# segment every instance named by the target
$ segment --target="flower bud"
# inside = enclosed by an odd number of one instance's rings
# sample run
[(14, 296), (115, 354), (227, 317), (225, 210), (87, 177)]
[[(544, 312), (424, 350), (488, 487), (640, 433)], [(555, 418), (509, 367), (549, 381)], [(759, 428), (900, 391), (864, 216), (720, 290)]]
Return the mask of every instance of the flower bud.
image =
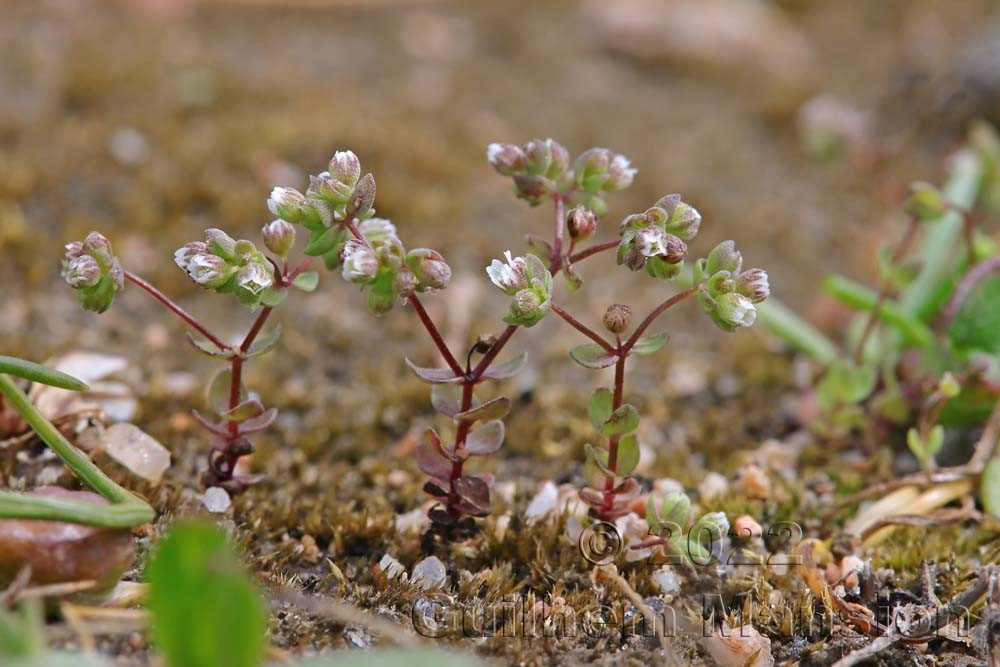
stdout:
[(610, 162), (608, 169), (608, 180), (604, 185), (604, 189), (610, 191), (616, 191), (625, 189), (631, 185), (637, 172), (636, 168), (631, 168), (629, 159), (625, 156), (621, 154), (616, 154)]
[(360, 162), (356, 154), (349, 150), (347, 151), (336, 151), (329, 164), (329, 173), (331, 178), (352, 188), (357, 184), (361, 174), (361, 167)]
[(597, 220), (595, 214), (589, 209), (580, 204), (569, 211), (567, 218), (568, 231), (571, 238), (575, 241), (584, 241), (591, 237), (595, 232), (597, 227)]
[(938, 383), (938, 390), (944, 398), (949, 399), (957, 397), (961, 391), (961, 386), (952, 373), (949, 371), (943, 374)]
[(742, 266), (742, 256), (740, 252), (735, 249), (734, 241), (728, 240), (720, 243), (711, 251), (706, 259), (705, 270), (708, 275), (712, 275), (719, 271), (725, 270), (735, 274), (739, 273)]
[(916, 182), (910, 185), (911, 194), (905, 205), (905, 210), (909, 215), (917, 220), (928, 222), (938, 219), (949, 210), (949, 203), (942, 193), (933, 185), (923, 182)]
[(307, 195), (327, 202), (336, 207), (342, 207), (348, 200), (354, 191), (354, 186), (343, 183), (333, 178), (327, 170), (317, 175), (310, 175), (310, 185), (307, 191)]
[(174, 260), (178, 267), (186, 272), (192, 259), (196, 254), (208, 253), (208, 247), (206, 243), (200, 242), (193, 242), (185, 245), (175, 251), (174, 256)]
[(64, 263), (67, 263), (73, 259), (80, 257), (83, 253), (83, 243), (79, 241), (75, 241), (65, 245)]
[(545, 194), (548, 188), (550, 181), (542, 176), (519, 172), (513, 175), (514, 183), (517, 189), (517, 195), (521, 198), (533, 203), (537, 203)]
[(681, 194), (669, 194), (660, 198), (654, 205), (654, 207), (659, 208), (665, 211), (668, 217), (672, 216), (677, 206), (681, 201)]
[(565, 175), (569, 165), (570, 157), (568, 150), (561, 144), (550, 138), (545, 141), (551, 153), (551, 163), (546, 171), (546, 175), (549, 179), (557, 181)]
[(378, 272), (379, 264), (377, 257), (368, 245), (356, 239), (350, 239), (345, 244), (341, 254), (342, 274), (345, 280), (355, 283), (366, 283), (375, 278)]
[(603, 318), (603, 323), (607, 330), (615, 334), (620, 334), (628, 328), (631, 317), (631, 310), (629, 306), (622, 304), (612, 304), (606, 311)]
[(736, 292), (731, 292), (717, 296), (717, 306), (715, 311), (716, 323), (728, 331), (732, 331), (740, 327), (749, 327), (754, 324), (756, 317), (756, 310), (752, 302), (746, 297)]
[(422, 289), (444, 289), (450, 281), (452, 273), (450, 268), (440, 253), (430, 249), (420, 248), (409, 251), (407, 255), (406, 262), (417, 278)]
[(624, 256), (624, 264), (629, 267), (633, 271), (640, 271), (644, 266), (647, 259), (637, 248), (631, 247)]
[(510, 176), (524, 168), (524, 154), (521, 148), (512, 144), (502, 143), (491, 143), (487, 149), (487, 158), (489, 162), (495, 169), (499, 173), (506, 176)]
[(212, 289), (221, 287), (227, 283), (232, 273), (232, 267), (223, 259), (213, 254), (205, 253), (200, 253), (193, 256), (185, 269), (192, 280), (203, 287)]
[(533, 139), (525, 146), (524, 153), (524, 163), (525, 167), (530, 174), (544, 175), (548, 171), (553, 159), (551, 144), (547, 141), (537, 139)]
[(284, 219), (276, 219), (263, 227), (262, 234), (264, 245), (272, 252), (281, 257), (286, 257), (293, 245), (295, 240), (296, 234), (294, 226)]
[(382, 218), (371, 218), (361, 221), (358, 225), (358, 229), (361, 234), (373, 244), (398, 240), (397, 230), (394, 224), (390, 220)]
[(658, 256), (666, 253), (666, 233), (658, 227), (654, 226), (648, 226), (639, 230), (635, 237), (635, 246), (636, 250), (646, 257)]
[(92, 257), (88, 255), (81, 255), (70, 260), (63, 271), (63, 276), (68, 284), (75, 289), (91, 287), (97, 284), (100, 280), (102, 276), (102, 271), (97, 261)]
[(511, 307), (511, 314), (518, 318), (529, 319), (536, 315), (542, 304), (541, 298), (533, 290), (525, 289), (517, 293)]
[(237, 274), (236, 280), (237, 286), (253, 295), (258, 295), (273, 284), (273, 272), (268, 266), (256, 261), (252, 261), (241, 268)]
[(296, 223), (300, 221), (303, 215), (302, 208), (305, 203), (305, 197), (298, 191), (292, 188), (284, 187), (274, 187), (267, 202), (268, 208), (272, 214), (277, 216), (282, 219), (292, 223)]
[(363, 218), (371, 211), (376, 195), (376, 185), (375, 180), (372, 174), (368, 173), (358, 181), (347, 207), (346, 213), (348, 218)]
[(114, 257), (110, 241), (102, 234), (93, 230), (85, 238), (82, 245), (82, 252), (89, 255), (96, 260), (99, 265), (103, 268), (108, 268), (113, 263)]
[(695, 208), (685, 203), (678, 201), (670, 213), (665, 228), (667, 232), (674, 234), (684, 241), (690, 241), (697, 235), (701, 221), (701, 215)]
[(408, 268), (403, 268), (396, 273), (394, 285), (396, 291), (399, 296), (404, 297), (410, 296), (416, 291), (419, 286), (419, 281), (416, 275)]
[(720, 271), (711, 275), (706, 282), (706, 286), (710, 295), (717, 296), (736, 291), (736, 283), (731, 274), (727, 271)]
[(659, 257), (670, 264), (677, 264), (683, 261), (687, 255), (688, 249), (686, 243), (676, 236), (672, 234), (666, 234), (664, 241), (665, 250)]
[(737, 275), (735, 282), (735, 290), (748, 298), (754, 303), (759, 303), (765, 300), (770, 294), (770, 290), (768, 276), (764, 270), (756, 268), (752, 268)]
[(208, 248), (208, 252), (226, 260), (234, 260), (236, 256), (236, 241), (223, 231), (215, 228), (210, 228), (205, 231), (206, 238), (205, 242)]

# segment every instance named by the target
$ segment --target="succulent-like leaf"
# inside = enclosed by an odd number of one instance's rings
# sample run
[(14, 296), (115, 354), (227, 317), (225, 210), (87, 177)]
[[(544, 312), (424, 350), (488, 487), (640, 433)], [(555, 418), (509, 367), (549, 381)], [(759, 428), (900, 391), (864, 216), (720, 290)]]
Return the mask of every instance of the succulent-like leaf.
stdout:
[[(511, 401), (508, 397), (501, 396), (464, 412), (460, 412), (452, 415), (457, 421), (469, 421), (471, 422), (501, 419), (509, 413), (511, 406)], [(455, 385), (435, 385), (435, 387), (451, 386)]]
[(246, 420), (239, 424), (238, 430), (241, 435), (245, 435), (265, 430), (274, 422), (278, 414), (277, 408), (270, 408), (261, 414)]
[(487, 369), (482, 376), (484, 378), (500, 380), (512, 377), (518, 373), (524, 366), (527, 359), (527, 354), (523, 352), (520, 353), (504, 363), (493, 365)]
[(595, 508), (599, 508), (603, 506), (604, 502), (604, 496), (602, 492), (592, 487), (583, 487), (579, 492), (580, 499), (588, 505)]
[(980, 493), (981, 500), (986, 513), (996, 518), (1000, 518), (1000, 458), (992, 457), (986, 464), (981, 478)]
[(639, 461), (640, 453), (638, 442), (634, 434), (630, 434), (621, 437), (618, 443), (616, 467), (618, 476), (626, 476), (631, 474), (637, 466)]
[(260, 416), (264, 413), (264, 408), (260, 401), (255, 398), (251, 398), (224, 412), (220, 415), (226, 420), (240, 422)]
[(432, 481), (428, 481), (423, 485), (423, 490), (429, 495), (440, 498), (449, 496), (448, 491)]
[(613, 412), (604, 425), (601, 430), (602, 435), (608, 436), (629, 434), (638, 427), (639, 421), (639, 414), (635, 407), (626, 403)]
[(335, 249), (339, 243), (343, 241), (344, 233), (339, 225), (334, 225), (319, 234), (312, 234), (303, 252), (307, 255), (312, 256), (322, 255)]
[(450, 417), (454, 417), (461, 411), (463, 388), (456, 384), (433, 384), (431, 388), (431, 402), (435, 411)]
[(227, 436), (228, 433), (225, 422), (221, 423), (210, 420), (195, 410), (192, 410), (192, 414), (196, 421), (205, 428), (211, 432), (221, 436)]
[(632, 348), (632, 352), (639, 355), (650, 355), (660, 350), (669, 339), (669, 333), (663, 332), (661, 333), (640, 337)]
[(82, 391), (88, 388), (86, 383), (65, 373), (28, 361), (13, 357), (0, 355), (0, 373), (15, 376), (35, 382), (64, 389), (76, 391)]
[(464, 476), (455, 481), (455, 490), (461, 501), (455, 505), (463, 512), (476, 516), (485, 516), (489, 514), (490, 508), (490, 500), (489, 487), (482, 479), (472, 476)]
[[(585, 446), (586, 460), (588, 465), (593, 466), (599, 473), (605, 477), (614, 477), (615, 473), (610, 470), (607, 464), (609, 453), (606, 449), (595, 447), (588, 442)], [(595, 481), (591, 479), (592, 475), (588, 475), (588, 480)]]
[(249, 350), (243, 355), (244, 359), (248, 359), (265, 354), (271, 350), (275, 346), (279, 339), (281, 334), (281, 326), (279, 322), (271, 332), (259, 338), (251, 345)]
[(311, 292), (315, 290), (318, 284), (319, 276), (318, 272), (312, 271), (307, 271), (296, 276), (291, 285), (304, 292)]
[(503, 422), (498, 420), (493, 420), (485, 423), (477, 429), (473, 430), (468, 434), (465, 446), (466, 451), (471, 455), (481, 456), (490, 454), (499, 449), (503, 442), (504, 432), (505, 431)]
[(450, 369), (441, 369), (421, 367), (414, 364), (408, 359), (404, 359), (409, 368), (420, 378), (429, 383), (448, 383), (461, 382), (463, 378), (454, 374)]
[(225, 349), (221, 348), (211, 341), (196, 338), (188, 331), (187, 338), (194, 347), (206, 355), (217, 358), (230, 359), (235, 356), (235, 352), (230, 349)]
[[(220, 415), (230, 410), (230, 393), (232, 384), (231, 369), (224, 369), (217, 374), (210, 384), (208, 392), (208, 402)], [(244, 388), (240, 386), (238, 403), (246, 399), (246, 393)]]
[(428, 429), (417, 445), (415, 456), (418, 466), (425, 474), (437, 479), (446, 480), (450, 478), (452, 467), (452, 462), (442, 449), (440, 439), (436, 432), (432, 429)]
[(585, 367), (595, 369), (605, 368), (616, 363), (618, 356), (614, 353), (610, 353), (601, 346), (595, 343), (581, 345), (570, 349), (570, 355), (576, 362)]
[(600, 431), (606, 422), (610, 417), (612, 412), (613, 396), (612, 392), (608, 389), (603, 387), (596, 390), (592, 397), (588, 406), (588, 417), (595, 430)]

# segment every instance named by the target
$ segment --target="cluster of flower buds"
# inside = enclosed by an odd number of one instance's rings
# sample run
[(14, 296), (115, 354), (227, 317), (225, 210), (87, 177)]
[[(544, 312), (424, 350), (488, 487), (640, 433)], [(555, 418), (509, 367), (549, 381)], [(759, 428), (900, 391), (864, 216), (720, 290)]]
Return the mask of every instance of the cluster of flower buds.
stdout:
[(538, 323), (550, 309), (553, 286), (552, 274), (537, 255), (529, 253), (522, 257), (512, 257), (511, 252), (505, 251), (506, 263), (496, 259), (485, 269), (493, 284), (506, 293), (514, 297), (504, 321), (512, 325), (530, 327)]
[[(221, 293), (233, 293), (240, 302), (253, 310), (262, 304), (275, 305), (282, 295), (282, 290), (275, 287), (274, 269), (252, 242), (247, 240), (237, 241), (219, 229), (211, 228), (206, 231), (205, 241), (188, 243), (177, 250), (174, 255), (175, 262), (196, 283), (207, 289)], [(277, 244), (277, 237), (272, 237), (271, 242)], [(265, 227), (265, 239), (269, 235)], [(281, 240), (281, 246), (287, 241)]]
[(696, 236), (702, 218), (695, 208), (681, 201), (680, 195), (672, 194), (665, 196), (644, 212), (630, 215), (623, 220), (619, 229), (621, 240), (617, 253), (617, 261), (636, 271), (644, 268), (649, 275), (666, 280), (674, 278), (681, 272), (688, 251), (687, 242)]
[(95, 231), (89, 233), (83, 242), (74, 242), (66, 245), (62, 274), (67, 283), (76, 290), (80, 302), (86, 310), (102, 313), (113, 303), (115, 293), (124, 288), (124, 272), (114, 254), (110, 243), (106, 237)]
[(752, 326), (756, 318), (755, 304), (764, 301), (770, 294), (767, 272), (756, 268), (742, 270), (742, 254), (735, 249), (733, 241), (724, 241), (714, 248), (706, 258), (698, 261), (695, 270), (695, 282), (700, 285), (698, 298), (702, 308), (719, 328), (731, 332), (738, 328)]
[(361, 165), (357, 156), (351, 151), (337, 151), (329, 163), (329, 170), (310, 177), (310, 184), (305, 194), (291, 187), (275, 187), (267, 203), (269, 210), (280, 219), (293, 224), (301, 224), (311, 234), (304, 252), (308, 255), (322, 257), (327, 267), (332, 270), (339, 266), (344, 243), (350, 236), (343, 223), (370, 218), (374, 215), (373, 207), (376, 191), (375, 178), (369, 173), (361, 176)]
[(584, 152), (571, 164), (569, 153), (565, 147), (551, 139), (534, 139), (522, 147), (511, 144), (490, 144), (487, 151), (488, 160), (500, 174), (513, 178), (515, 195), (534, 205), (539, 205), (546, 197), (565, 196), (573, 203), (582, 204), (598, 216), (607, 211), (602, 194), (627, 188), (633, 181), (636, 171), (625, 156), (603, 148), (593, 148)]
[(414, 293), (446, 288), (451, 278), (451, 269), (439, 252), (430, 249), (419, 248), (406, 252), (397, 235), (395, 226), (387, 220), (376, 218), (361, 221), (357, 228), (364, 240), (352, 238), (344, 244), (341, 253), (342, 275), (346, 281), (369, 287), (368, 307), (378, 316), (389, 311), (397, 298), (404, 298)]

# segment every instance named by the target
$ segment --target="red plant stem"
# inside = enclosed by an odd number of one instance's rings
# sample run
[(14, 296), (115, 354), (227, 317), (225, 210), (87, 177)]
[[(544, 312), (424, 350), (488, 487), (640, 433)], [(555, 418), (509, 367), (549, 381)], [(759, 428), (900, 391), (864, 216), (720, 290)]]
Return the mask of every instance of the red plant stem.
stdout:
[(554, 303), (549, 304), (553, 311), (569, 324), (599, 345), (609, 353), (616, 353), (616, 348), (609, 343), (596, 332), (577, 320), (571, 315)]
[[(870, 311), (861, 335), (855, 348), (853, 358), (857, 365), (861, 362), (865, 347), (878, 322), (878, 315), (884, 302), (888, 298), (891, 287), (889, 280), (882, 280), (874, 305)], [(900, 261), (908, 250), (916, 235), (920, 222), (912, 216), (908, 221), (907, 228), (889, 260), (890, 265)]]
[[(236, 354), (231, 360), (231, 383), (229, 401), (229, 411), (239, 406), (241, 397), (242, 371), (244, 356), (249, 350), (272, 311), (273, 307), (264, 307), (257, 317), (239, 347)], [(229, 442), (235, 441), (239, 436), (239, 421), (229, 420), (228, 424)], [(231, 473), (239, 457), (227, 453), (227, 469)]]
[(458, 376), (465, 376), (464, 371), (456, 359), (447, 346), (443, 338), (438, 329), (424, 308), (420, 300), (414, 292), (407, 299), (408, 303), (411, 305), (439, 351), (442, 357), (453, 372)]
[[(453, 507), (459, 498), (455, 484), (462, 477), (464, 461), (461, 459), (465, 444), (472, 422), (463, 419), (457, 426), (455, 444), (453, 451), (455, 458), (452, 463), (449, 493), (449, 511), (456, 519), (462, 513)], [(465, 380), (462, 385), (462, 393), (461, 412), (471, 409), (475, 382), (471, 380)]]
[(554, 242), (550, 259), (551, 273), (556, 273), (561, 267), (563, 259), (562, 255), (562, 251), (565, 229), (565, 199), (563, 195), (557, 194), (552, 196), (555, 204), (555, 225)]
[(302, 273), (307, 270), (311, 263), (312, 259), (311, 257), (306, 257), (290, 272), (286, 273), (282, 280), (282, 284), (287, 287), (291, 285), (294, 280)]
[(570, 254), (569, 261), (575, 264), (575, 263), (592, 255), (611, 249), (616, 248), (620, 245), (620, 241), (611, 241), (591, 246), (575, 254)]
[(124, 274), (125, 279), (144, 290), (159, 302), (207, 339), (222, 350), (230, 350), (232, 347), (223, 342), (196, 319), (155, 287), (137, 275), (126, 270)]
[[(617, 347), (618, 355), (615, 366), (615, 373), (612, 408), (612, 412), (618, 410), (623, 403), (625, 365), (627, 356), (619, 338)], [(606, 517), (610, 517), (613, 506), (615, 476), (608, 476), (605, 481), (604, 500), (601, 512)], [(620, 435), (616, 434), (609, 437), (608, 469), (613, 472), (617, 472), (617, 460)]]
[(622, 355), (626, 356), (631, 350), (642, 335), (653, 322), (668, 309), (696, 293), (699, 287), (695, 286), (672, 296), (662, 303), (650, 313), (646, 317), (638, 326), (632, 335), (621, 347)]

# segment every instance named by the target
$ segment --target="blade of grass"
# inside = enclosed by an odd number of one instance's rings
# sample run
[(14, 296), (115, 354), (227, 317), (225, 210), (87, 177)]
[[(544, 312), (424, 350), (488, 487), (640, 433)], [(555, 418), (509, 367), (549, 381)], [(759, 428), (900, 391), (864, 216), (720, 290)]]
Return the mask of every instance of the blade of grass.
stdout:
[(780, 302), (772, 295), (768, 300), (756, 305), (758, 321), (793, 347), (809, 355), (821, 364), (828, 365), (834, 362), (840, 355), (836, 345), (815, 327)]
[(0, 355), (0, 374), (11, 375), (32, 381), (68, 390), (81, 391), (88, 389), (86, 383), (67, 374), (36, 363), (13, 357)]
[[(878, 316), (881, 321), (895, 327), (907, 340), (920, 347), (927, 347), (934, 342), (934, 334), (922, 321), (908, 313), (902, 306), (890, 301), (884, 301), (879, 308)], [(867, 311), (875, 307), (878, 294), (864, 286), (841, 276), (833, 275), (824, 279), (823, 290), (852, 309)]]

